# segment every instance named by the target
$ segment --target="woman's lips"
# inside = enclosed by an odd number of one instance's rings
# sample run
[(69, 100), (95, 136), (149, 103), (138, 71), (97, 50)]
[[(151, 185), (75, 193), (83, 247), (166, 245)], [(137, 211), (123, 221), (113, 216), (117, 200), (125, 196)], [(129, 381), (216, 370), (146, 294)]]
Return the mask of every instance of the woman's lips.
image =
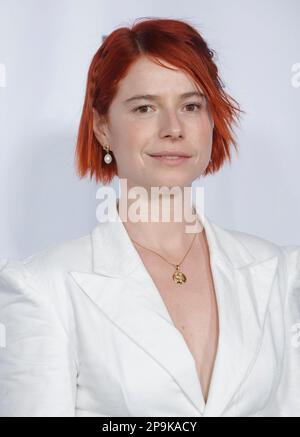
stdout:
[(163, 156), (155, 155), (157, 156), (152, 155), (148, 155), (151, 157), (156, 160), (168, 165), (177, 165), (187, 161), (190, 157), (184, 156)]

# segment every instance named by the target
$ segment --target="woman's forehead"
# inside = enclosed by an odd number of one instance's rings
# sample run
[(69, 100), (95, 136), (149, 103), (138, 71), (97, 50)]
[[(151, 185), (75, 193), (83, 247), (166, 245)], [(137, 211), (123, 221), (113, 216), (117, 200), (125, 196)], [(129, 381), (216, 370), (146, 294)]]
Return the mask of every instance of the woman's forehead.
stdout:
[(141, 60), (140, 64), (135, 63), (129, 70), (127, 74), (119, 83), (119, 96), (122, 102), (126, 105), (137, 99), (140, 96), (147, 96), (149, 100), (155, 101), (161, 99), (165, 96), (171, 95), (177, 97), (180, 99), (192, 96), (192, 93), (198, 93), (199, 98), (203, 94), (201, 87), (190, 78), (187, 73), (178, 69), (175, 71), (160, 66), (151, 61), (146, 60)]

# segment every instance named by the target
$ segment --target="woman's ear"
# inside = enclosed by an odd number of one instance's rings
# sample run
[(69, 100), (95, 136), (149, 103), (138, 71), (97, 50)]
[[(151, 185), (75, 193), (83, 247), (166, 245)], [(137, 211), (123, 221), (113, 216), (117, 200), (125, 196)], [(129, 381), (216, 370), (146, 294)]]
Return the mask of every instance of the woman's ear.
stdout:
[(92, 108), (93, 112), (93, 130), (96, 137), (100, 144), (104, 146), (105, 145), (109, 145), (109, 137), (107, 123), (104, 116), (100, 116), (98, 112), (95, 108)]

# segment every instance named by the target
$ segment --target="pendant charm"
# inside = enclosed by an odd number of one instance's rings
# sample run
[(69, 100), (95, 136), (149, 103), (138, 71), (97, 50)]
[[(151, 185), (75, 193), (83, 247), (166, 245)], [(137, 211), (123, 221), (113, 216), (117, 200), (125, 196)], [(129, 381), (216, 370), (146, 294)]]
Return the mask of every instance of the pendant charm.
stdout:
[(185, 277), (184, 273), (179, 270), (179, 265), (176, 265), (176, 269), (172, 277), (175, 283), (180, 284), (182, 284), (186, 282), (187, 280), (186, 275)]

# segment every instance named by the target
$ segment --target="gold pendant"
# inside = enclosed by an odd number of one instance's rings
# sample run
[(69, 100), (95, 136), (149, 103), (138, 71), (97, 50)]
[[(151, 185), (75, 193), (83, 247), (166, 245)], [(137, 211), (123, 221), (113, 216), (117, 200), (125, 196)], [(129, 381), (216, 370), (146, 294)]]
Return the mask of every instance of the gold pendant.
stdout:
[(176, 269), (172, 277), (175, 283), (180, 284), (182, 284), (186, 282), (187, 280), (186, 275), (185, 277), (184, 273), (179, 270), (179, 265), (176, 265)]

